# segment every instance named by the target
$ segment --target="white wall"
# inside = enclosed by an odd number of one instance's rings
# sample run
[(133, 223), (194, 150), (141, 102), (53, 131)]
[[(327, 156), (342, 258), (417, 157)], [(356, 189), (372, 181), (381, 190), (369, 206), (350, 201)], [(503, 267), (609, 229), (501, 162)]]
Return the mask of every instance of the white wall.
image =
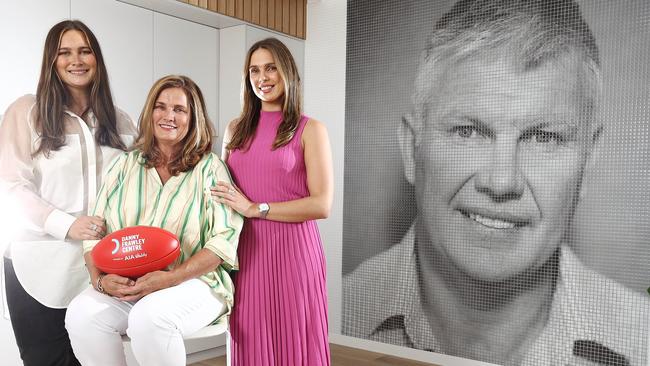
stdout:
[(172, 17), (164, 14), (154, 13), (153, 22), (153, 43), (154, 47), (153, 62), (153, 80), (171, 74), (184, 74), (197, 82), (203, 93), (209, 116), (215, 127), (215, 132), (219, 131), (218, 117), (219, 97), (218, 87), (219, 69), (219, 30), (214, 28)]
[(346, 23), (346, 0), (325, 0), (316, 2), (308, 2), (307, 11), (307, 38), (305, 44), (304, 99), (304, 108), (307, 115), (320, 121), (327, 126), (332, 149), (334, 172), (334, 200), (330, 218), (319, 222), (327, 263), (328, 298), (329, 308), (329, 330), (331, 336), (340, 334), (342, 288), (341, 279), (341, 263), (343, 220), (344, 135), (345, 119)]
[[(221, 129), (219, 136), (222, 137), (228, 123), (239, 114), (241, 108), (239, 91), (242, 77), (243, 61), (247, 50), (246, 37), (246, 25), (241, 25), (225, 28), (220, 30), (220, 48), (219, 90), (221, 101), (219, 116), (219, 122)], [(218, 144), (215, 148), (221, 149), (222, 138), (220, 138)]]
[[(2, 57), (0, 66), (0, 79), (2, 83), (0, 90), (0, 115), (4, 113), (9, 104), (22, 95), (35, 92), (37, 85), (41, 63), (42, 50), (47, 32), (52, 25), (61, 20), (69, 17), (70, 13), (69, 0), (54, 0), (48, 1), (34, 0), (8, 1), (2, 0), (0, 4), (0, 44), (2, 48)], [(28, 24), (24, 21), (29, 19)]]

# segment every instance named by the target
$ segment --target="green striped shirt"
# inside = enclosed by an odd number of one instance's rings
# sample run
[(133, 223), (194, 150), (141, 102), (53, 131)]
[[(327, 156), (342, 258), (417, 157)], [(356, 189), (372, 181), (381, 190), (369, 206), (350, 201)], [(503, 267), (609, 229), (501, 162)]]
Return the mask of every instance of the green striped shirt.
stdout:
[[(233, 303), (234, 286), (227, 271), (239, 268), (236, 254), (239, 235), (243, 222), (243, 217), (227, 206), (217, 202), (211, 198), (209, 187), (216, 185), (217, 181), (232, 182), (226, 166), (218, 156), (212, 153), (207, 155), (191, 170), (172, 177), (163, 185), (155, 168), (146, 168), (142, 163), (143, 159), (138, 149), (118, 156), (112, 163), (103, 181), (92, 215), (96, 215), (105, 218), (108, 233), (127, 227), (142, 225), (160, 227), (178, 235), (181, 247), (181, 254), (176, 264), (182, 263), (203, 248), (209, 249), (223, 259), (223, 263), (213, 271), (201, 276), (201, 280), (205, 281), (226, 305), (229, 313)], [(98, 241), (84, 241), (84, 252), (90, 251)]]

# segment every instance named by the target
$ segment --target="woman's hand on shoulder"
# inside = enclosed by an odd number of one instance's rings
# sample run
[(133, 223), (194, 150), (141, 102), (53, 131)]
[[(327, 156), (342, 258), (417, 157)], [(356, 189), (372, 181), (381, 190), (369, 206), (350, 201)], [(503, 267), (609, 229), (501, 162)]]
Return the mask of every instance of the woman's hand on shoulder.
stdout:
[(216, 202), (222, 203), (228, 206), (242, 215), (248, 218), (256, 216), (256, 205), (248, 199), (238, 187), (233, 184), (222, 181), (218, 181), (216, 186), (210, 187), (211, 195)]
[(67, 238), (73, 240), (97, 240), (102, 238), (106, 232), (105, 220), (98, 216), (79, 216), (72, 224), (69, 229), (67, 234)]

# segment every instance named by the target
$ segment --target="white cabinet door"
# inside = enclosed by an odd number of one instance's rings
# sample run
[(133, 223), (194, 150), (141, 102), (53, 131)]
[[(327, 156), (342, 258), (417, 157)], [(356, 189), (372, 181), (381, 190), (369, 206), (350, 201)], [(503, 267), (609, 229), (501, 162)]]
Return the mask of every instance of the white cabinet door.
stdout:
[(220, 44), (219, 95), (220, 107), (219, 116), (222, 137), (228, 123), (239, 115), (241, 111), (240, 94), (241, 85), (244, 60), (247, 50), (246, 43), (246, 25), (239, 25), (220, 30)]
[(209, 117), (215, 128), (215, 134), (219, 133), (218, 109), (219, 105), (218, 84), (219, 56), (219, 30), (214, 28), (154, 12), (153, 56), (154, 80), (169, 74), (180, 74), (190, 77), (200, 88), (206, 101)]
[(35, 94), (39, 77), (44, 44), (47, 33), (53, 25), (69, 17), (70, 11), (69, 0), (25, 0), (17, 1), (1, 0), (0, 5), (0, 13), (2, 17), (0, 24), (0, 41), (2, 57), (0, 59), (0, 79), (2, 83), (0, 90), (0, 114), (4, 114), (8, 106), (19, 97), (25, 94)]
[(124, 110), (137, 122), (148, 92), (153, 82), (152, 49), (153, 30), (153, 12), (145, 9), (113, 0), (71, 0), (71, 17), (82, 20), (89, 26), (98, 39), (106, 64), (113, 94), (116, 105)]

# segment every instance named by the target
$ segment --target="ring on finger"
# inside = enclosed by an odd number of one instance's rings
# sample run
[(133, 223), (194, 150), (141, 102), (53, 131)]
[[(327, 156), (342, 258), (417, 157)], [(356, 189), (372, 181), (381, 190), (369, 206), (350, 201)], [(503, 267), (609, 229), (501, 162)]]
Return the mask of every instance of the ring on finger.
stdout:
[(234, 195), (235, 191), (234, 189), (230, 188), (229, 188), (228, 192), (230, 195)]
[(97, 231), (97, 227), (98, 227), (97, 225), (93, 223), (92, 225), (91, 223), (90, 229), (93, 231)]

